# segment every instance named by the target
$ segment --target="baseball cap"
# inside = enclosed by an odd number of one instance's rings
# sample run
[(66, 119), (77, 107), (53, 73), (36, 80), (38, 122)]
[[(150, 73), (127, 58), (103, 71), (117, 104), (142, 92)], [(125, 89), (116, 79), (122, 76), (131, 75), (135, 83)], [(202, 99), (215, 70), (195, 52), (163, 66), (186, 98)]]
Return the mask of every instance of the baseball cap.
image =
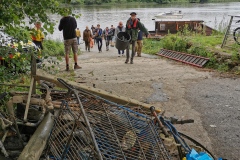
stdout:
[(137, 15), (136, 12), (131, 12), (130, 15), (135, 14), (133, 15)]

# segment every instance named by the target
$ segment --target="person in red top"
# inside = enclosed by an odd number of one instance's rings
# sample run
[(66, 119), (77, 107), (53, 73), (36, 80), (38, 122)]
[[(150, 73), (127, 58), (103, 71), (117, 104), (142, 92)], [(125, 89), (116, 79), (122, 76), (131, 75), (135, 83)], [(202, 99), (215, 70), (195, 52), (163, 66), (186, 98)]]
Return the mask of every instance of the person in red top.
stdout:
[(130, 55), (129, 51), (130, 49), (130, 43), (127, 47), (126, 52), (126, 59), (125, 63), (127, 64), (129, 62), (129, 58), (130, 60), (130, 64), (133, 64), (133, 59), (135, 55), (135, 45), (138, 38), (138, 34), (139, 30), (143, 32), (149, 39), (150, 35), (147, 29), (148, 28), (145, 28), (144, 24), (139, 21), (138, 20), (136, 16), (137, 15), (136, 12), (132, 12), (130, 13), (131, 17), (127, 20), (126, 27), (126, 33), (128, 33), (131, 37), (132, 53), (130, 58)]

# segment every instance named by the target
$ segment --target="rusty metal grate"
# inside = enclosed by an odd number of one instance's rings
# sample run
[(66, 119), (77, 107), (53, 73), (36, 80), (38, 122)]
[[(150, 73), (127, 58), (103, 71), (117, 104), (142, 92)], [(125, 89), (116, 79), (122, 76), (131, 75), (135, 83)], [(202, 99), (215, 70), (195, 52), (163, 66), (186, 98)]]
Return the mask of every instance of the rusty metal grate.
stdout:
[(180, 52), (169, 50), (163, 49), (162, 48), (158, 54), (157, 52), (157, 55), (172, 59), (178, 61), (188, 64), (199, 67), (203, 67), (209, 60), (209, 58), (202, 57), (193, 55)]
[(55, 125), (50, 136), (49, 145), (50, 151), (54, 159), (78, 160), (79, 159), (109, 159), (146, 160), (150, 159), (163, 160), (169, 160), (171, 159), (160, 137), (160, 132), (158, 127), (154, 123), (152, 119), (146, 115), (132, 110), (123, 106), (118, 105), (94, 95), (78, 90), (73, 89), (65, 83), (70, 92), (71, 99), (71, 103), (81, 104), (75, 109), (69, 107), (67, 102), (63, 101), (60, 113), (58, 117), (55, 117)]

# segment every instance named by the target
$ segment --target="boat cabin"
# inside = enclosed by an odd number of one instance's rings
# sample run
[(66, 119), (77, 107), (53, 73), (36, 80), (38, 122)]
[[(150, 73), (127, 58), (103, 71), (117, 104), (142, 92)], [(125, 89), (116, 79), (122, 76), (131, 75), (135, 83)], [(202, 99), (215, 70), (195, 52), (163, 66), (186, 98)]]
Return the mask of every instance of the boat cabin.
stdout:
[(178, 19), (172, 20), (174, 19), (164, 20), (158, 20), (152, 19), (155, 20), (155, 31), (152, 31), (149, 33), (154, 34), (157, 36), (163, 36), (169, 33), (174, 34), (180, 31), (180, 32), (184, 30), (187, 27), (188, 30), (198, 33), (206, 33), (206, 35), (211, 35), (213, 30), (212, 28), (208, 26), (203, 24), (204, 21), (202, 20), (186, 20)]

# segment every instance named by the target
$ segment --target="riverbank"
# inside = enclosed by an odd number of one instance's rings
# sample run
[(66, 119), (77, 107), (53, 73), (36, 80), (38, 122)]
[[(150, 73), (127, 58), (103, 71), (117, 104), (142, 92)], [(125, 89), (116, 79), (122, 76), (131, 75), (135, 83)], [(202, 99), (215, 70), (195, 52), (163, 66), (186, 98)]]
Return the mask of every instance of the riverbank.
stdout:
[[(96, 3), (92, 2), (93, 1), (89, 1), (73, 0), (75, 1), (71, 1), (71, 3), (67, 5), (74, 5), (76, 7), (75, 5), (83, 6), (100, 6), (98, 5), (105, 6), (109, 6), (117, 4), (128, 5), (128, 6), (132, 6), (139, 5), (137, 6), (146, 5), (155, 5), (157, 4), (166, 6), (174, 4), (175, 5), (184, 3), (188, 4), (189, 3), (212, 3), (229, 2), (240, 2), (237, 0), (210, 0), (206, 2), (203, 2), (199, 0), (182, 0), (170, 1), (166, 0), (160, 1), (139, 1), (141, 2), (133, 0), (132, 1), (122, 0), (118, 0), (100, 1), (96, 1)], [(65, 6), (66, 6), (66, 4), (62, 4)]]

